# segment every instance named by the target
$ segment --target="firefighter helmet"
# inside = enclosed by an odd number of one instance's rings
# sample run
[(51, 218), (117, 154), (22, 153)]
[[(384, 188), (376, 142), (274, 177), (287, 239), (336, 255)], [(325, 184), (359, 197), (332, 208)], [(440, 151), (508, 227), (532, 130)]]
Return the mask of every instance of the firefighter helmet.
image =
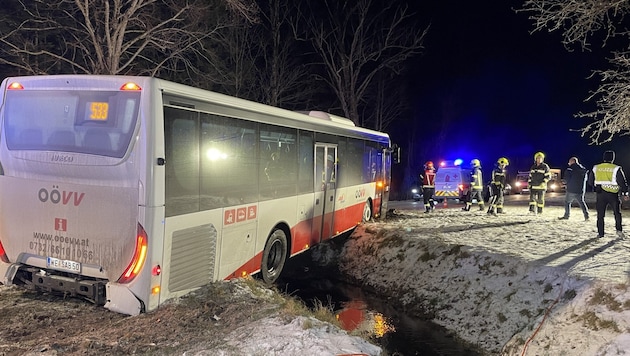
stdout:
[(538, 159), (536, 158), (541, 157), (543, 159), (545, 158), (545, 154), (542, 152), (537, 152), (536, 154), (535, 152), (534, 159)]
[(499, 158), (497, 162), (499, 165), (503, 165), (505, 166), (509, 165), (509, 162), (507, 158), (503, 157)]
[(475, 167), (479, 167), (480, 165), (480, 161), (478, 159), (475, 159), (471, 160), (471, 166)]
[(429, 168), (433, 168), (434, 166), (432, 161), (428, 161), (425, 163), (425, 167)]

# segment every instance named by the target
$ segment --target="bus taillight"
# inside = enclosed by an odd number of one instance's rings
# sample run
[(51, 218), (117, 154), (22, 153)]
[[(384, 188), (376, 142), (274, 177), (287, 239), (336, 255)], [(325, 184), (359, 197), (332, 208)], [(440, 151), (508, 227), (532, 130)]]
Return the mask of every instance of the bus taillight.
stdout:
[(6, 253), (1, 242), (0, 243), (0, 260), (6, 263), (9, 263), (8, 256), (7, 258)]
[(376, 185), (378, 188), (382, 188), (384, 185), (383, 181), (378, 181), (377, 180)]
[(118, 281), (120, 283), (127, 283), (133, 280), (138, 274), (142, 268), (146, 259), (148, 247), (147, 239), (148, 240), (146, 232), (140, 224), (138, 224), (138, 234), (137, 232), (135, 251), (132, 259), (130, 263)]
[(120, 90), (127, 91), (140, 91), (141, 89), (141, 87), (135, 83), (131, 82), (127, 82), (129, 83), (125, 83), (120, 89)]
[(155, 265), (152, 269), (152, 274), (155, 276), (159, 276), (161, 273), (161, 266), (159, 265)]
[(19, 90), (23, 90), (24, 88), (22, 84), (17, 82), (12, 82), (12, 83), (8, 85), (7, 89)]

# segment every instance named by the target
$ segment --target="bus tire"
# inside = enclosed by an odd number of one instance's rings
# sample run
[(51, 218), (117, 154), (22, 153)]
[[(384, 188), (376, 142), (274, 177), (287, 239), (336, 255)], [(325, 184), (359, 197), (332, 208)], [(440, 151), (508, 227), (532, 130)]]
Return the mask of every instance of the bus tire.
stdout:
[(362, 216), (362, 222), (367, 222), (371, 220), (373, 216), (371, 201), (369, 200), (368, 199), (365, 203)]
[(267, 284), (273, 284), (278, 279), (286, 261), (288, 253), (288, 246), (286, 233), (282, 229), (276, 228), (270, 235), (267, 241), (263, 252), (261, 266), (261, 276), (263, 281)]

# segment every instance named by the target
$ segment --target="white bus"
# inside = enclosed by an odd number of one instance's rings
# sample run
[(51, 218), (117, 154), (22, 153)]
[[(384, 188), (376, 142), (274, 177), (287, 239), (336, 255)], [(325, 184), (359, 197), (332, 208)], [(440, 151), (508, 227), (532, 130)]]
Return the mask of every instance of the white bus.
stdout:
[(276, 281), (287, 258), (355, 227), (359, 223), (385, 214), (389, 190), (392, 149), (387, 134), (356, 127), (348, 120), (319, 112), (297, 113), (150, 77), (75, 75), (12, 77), (2, 81), (0, 106), (0, 281), (85, 298), (110, 310), (132, 315), (155, 309), (167, 299), (180, 296), (212, 281), (257, 274), (268, 284)]

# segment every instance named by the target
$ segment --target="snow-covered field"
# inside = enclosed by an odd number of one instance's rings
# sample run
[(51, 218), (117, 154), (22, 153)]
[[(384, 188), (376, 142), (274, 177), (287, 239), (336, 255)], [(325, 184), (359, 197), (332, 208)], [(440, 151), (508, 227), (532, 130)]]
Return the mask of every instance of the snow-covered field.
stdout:
[[(578, 207), (573, 208), (571, 220), (557, 220), (565, 212), (561, 206), (548, 206), (542, 215), (529, 215), (526, 204), (506, 207), (506, 214), (491, 216), (479, 211), (464, 212), (458, 209), (439, 209), (429, 214), (416, 210), (396, 210), (392, 220), (359, 226), (346, 245), (340, 264), (343, 272), (363, 283), (394, 296), (410, 311), (428, 310), (436, 322), (455, 332), (458, 336), (492, 354), (519, 355), (612, 355), (630, 354), (630, 295), (628, 275), (630, 264), (630, 239), (620, 239), (616, 236), (612, 211), (608, 212), (605, 221), (606, 237), (598, 239), (595, 225), (596, 213), (591, 209), (591, 219), (585, 223)], [(629, 226), (630, 214), (624, 209), (624, 227)]]

